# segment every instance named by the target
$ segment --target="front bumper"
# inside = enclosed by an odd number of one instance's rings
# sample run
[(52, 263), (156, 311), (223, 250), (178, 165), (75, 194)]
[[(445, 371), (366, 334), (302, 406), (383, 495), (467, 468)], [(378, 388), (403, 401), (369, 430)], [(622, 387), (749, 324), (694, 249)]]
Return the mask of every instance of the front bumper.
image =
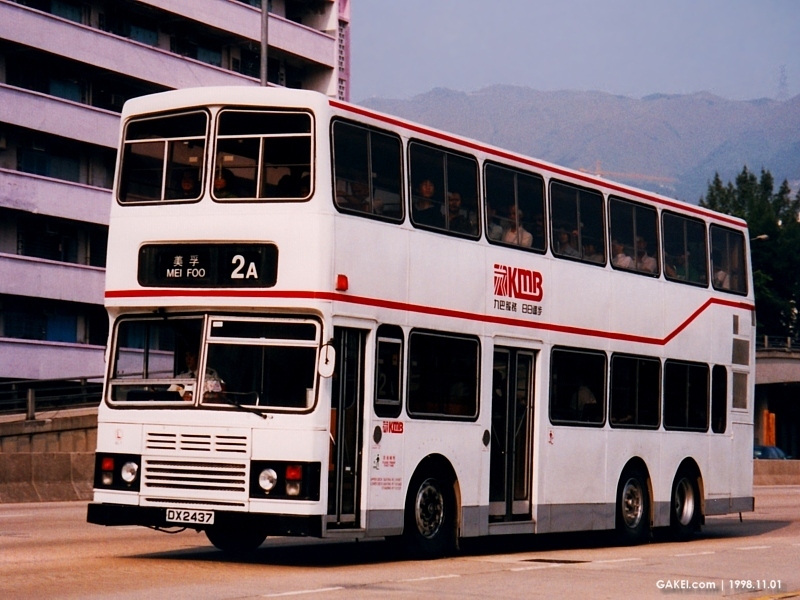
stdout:
[[(247, 513), (215, 510), (215, 527), (224, 528), (258, 528), (266, 531), (268, 536), (299, 536), (322, 537), (322, 517), (318, 515), (307, 516)], [(87, 513), (87, 522), (107, 526), (125, 526), (136, 525), (160, 528), (173, 528), (183, 526), (166, 521), (166, 507), (149, 507), (103, 503), (89, 503)], [(201, 531), (208, 527), (195, 526), (187, 526)]]

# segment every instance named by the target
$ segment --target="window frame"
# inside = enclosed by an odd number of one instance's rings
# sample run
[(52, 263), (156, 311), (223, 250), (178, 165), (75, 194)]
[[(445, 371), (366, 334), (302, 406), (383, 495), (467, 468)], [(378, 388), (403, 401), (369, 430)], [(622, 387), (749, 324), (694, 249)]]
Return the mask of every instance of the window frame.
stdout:
[[(205, 184), (207, 177), (207, 164), (209, 156), (210, 136), (212, 121), (211, 113), (205, 108), (194, 109), (134, 116), (125, 121), (123, 131), (120, 152), (118, 172), (116, 176), (115, 201), (122, 206), (186, 203), (195, 203), (201, 201), (205, 192)], [(126, 173), (126, 159), (128, 146), (138, 143), (153, 143), (158, 142), (163, 142), (161, 183), (160, 197), (156, 199), (142, 200), (124, 200), (120, 197), (120, 193), (123, 189), (123, 177)], [(167, 198), (166, 195), (170, 164), (169, 153), (170, 143), (190, 140), (203, 140), (204, 146), (200, 166), (199, 189), (196, 197), (184, 199), (180, 198)], [(201, 114), (205, 116), (205, 133), (201, 136), (166, 137), (134, 139), (128, 140), (128, 132), (131, 126), (139, 123), (174, 117), (188, 116), (192, 114)]]
[[(711, 368), (707, 363), (672, 359), (667, 359), (663, 366), (662, 389), (662, 422), (666, 431), (679, 431), (695, 433), (707, 433), (710, 427), (711, 411)], [(686, 414), (686, 425), (675, 425), (668, 422), (668, 417), (672, 415), (667, 409), (667, 404), (670, 400), (670, 396), (667, 392), (667, 387), (674, 378), (668, 373), (668, 369), (673, 366), (683, 366), (687, 368), (700, 368), (705, 369), (706, 376), (705, 397), (705, 424), (703, 428), (689, 427), (690, 406), (692, 398), (687, 395), (691, 392), (691, 387), (686, 387), (683, 401)], [(686, 383), (690, 384), (689, 377), (687, 369)]]
[[(482, 225), (481, 204), (482, 198), (481, 175), (480, 162), (477, 157), (462, 151), (455, 150), (419, 139), (411, 138), (406, 145), (406, 157), (408, 165), (408, 211), (410, 224), (416, 229), (438, 233), (475, 241), (481, 239)], [(449, 180), (447, 172), (447, 161), (443, 161), (442, 172), (444, 184), (441, 201), (445, 210), (442, 214), (443, 227), (421, 223), (415, 220), (415, 197), (414, 190), (413, 149), (415, 145), (420, 146), (429, 151), (441, 152), (445, 158), (449, 155), (474, 163), (475, 187), (474, 191), (475, 197), (475, 216), (477, 220), (474, 234), (458, 232), (447, 227), (447, 196), (449, 192)]]
[[(301, 108), (260, 107), (248, 106), (226, 105), (215, 115), (214, 123), (213, 138), (210, 142), (211, 150), (208, 157), (211, 174), (209, 189), (209, 195), (213, 201), (223, 204), (236, 203), (282, 203), (286, 202), (297, 203), (307, 202), (313, 198), (315, 193), (315, 176), (317, 164), (316, 125), (316, 117), (312, 110)], [(282, 196), (278, 197), (261, 197), (257, 194), (263, 190), (263, 185), (258, 189), (264, 178), (264, 165), (263, 161), (264, 149), (264, 140), (274, 138), (305, 137), (309, 137), (309, 191), (305, 196), (299, 197)], [(254, 182), (256, 195), (252, 196), (216, 197), (213, 183), (217, 169), (218, 149), (220, 140), (232, 140), (234, 139), (254, 139), (259, 141), (258, 148), (258, 157), (255, 165), (256, 177)], [(219, 130), (222, 116), (228, 112), (269, 114), (284, 114), (305, 115), (309, 117), (309, 133), (268, 134), (258, 133), (249, 133), (241, 135), (228, 134), (220, 135)]]
[[(480, 415), (481, 387), (481, 361), (482, 357), (481, 342), (478, 336), (469, 335), (443, 331), (423, 329), (413, 329), (408, 333), (407, 340), (408, 350), (407, 367), (405, 377), (405, 410), (408, 417), (417, 420), (429, 420), (459, 422), (476, 422)], [(419, 336), (445, 338), (470, 342), (474, 342), (475, 356), (475, 363), (474, 414), (464, 415), (445, 413), (415, 411), (411, 395), (414, 391), (411, 380), (414, 375), (414, 339)]]
[[(610, 255), (607, 260), (613, 269), (653, 278), (659, 278), (662, 271), (661, 248), (661, 238), (658, 209), (654, 206), (630, 200), (621, 196), (609, 195), (607, 200), (608, 210), (608, 235)], [(615, 237), (613, 229), (613, 219), (612, 210), (614, 204), (621, 204), (630, 205), (633, 210), (633, 256), (629, 257), (633, 260), (633, 266), (629, 268), (621, 267), (614, 264), (614, 253), (613, 248)], [(656, 260), (656, 268), (655, 273), (636, 268), (636, 245), (637, 229), (636, 210), (652, 211), (654, 216), (653, 229), (655, 240), (649, 240), (654, 243), (655, 253), (652, 257)]]
[[(332, 201), (337, 210), (342, 213), (385, 222), (398, 223), (404, 223), (406, 215), (405, 187), (405, 145), (401, 136), (394, 132), (376, 127), (370, 126), (359, 122), (337, 117), (331, 120), (330, 127), (330, 142)], [(371, 134), (375, 133), (396, 139), (398, 143), (399, 153), (399, 186), (397, 192), (399, 197), (400, 217), (389, 217), (373, 212), (360, 211), (340, 205), (337, 199), (337, 182), (335, 148), (335, 138), (334, 129), (337, 124), (341, 124), (366, 130), (369, 136), (368, 141), (368, 169), (372, 174), (372, 143)], [(374, 208), (374, 176), (370, 182), (370, 190), (369, 195), (373, 202)]]
[[(549, 179), (548, 194), (550, 225), (550, 249), (553, 256), (559, 259), (568, 260), (598, 267), (605, 267), (608, 262), (608, 251), (606, 237), (607, 226), (606, 205), (606, 198), (602, 191), (593, 188), (587, 187), (556, 179)], [(603, 254), (602, 262), (593, 261), (589, 260), (582, 255), (584, 246), (582, 232), (578, 232), (578, 247), (574, 249), (579, 254), (575, 256), (557, 251), (556, 246), (558, 236), (555, 234), (556, 220), (555, 216), (556, 212), (554, 205), (555, 197), (553, 190), (554, 185), (570, 188), (578, 193), (585, 193), (599, 196), (600, 202), (599, 213), (601, 221), (597, 230), (600, 240), (600, 244)], [(577, 224), (581, 223), (580, 196), (575, 199)]]
[[(748, 272), (746, 240), (744, 232), (713, 223), (709, 225), (708, 239), (710, 247), (710, 251), (711, 283), (714, 290), (737, 295), (745, 296), (749, 293), (748, 284)], [(741, 247), (742, 251), (739, 257), (741, 261), (741, 272), (740, 276), (743, 283), (743, 289), (735, 289), (717, 285), (717, 278), (715, 275), (715, 266), (714, 255), (715, 251), (714, 242), (714, 235), (715, 231), (719, 231), (727, 233), (726, 244), (732, 235), (738, 236), (741, 240)], [(729, 278), (733, 273), (728, 273)]]
[[(405, 351), (405, 336), (402, 328), (396, 325), (382, 324), (376, 329), (375, 356), (375, 373), (373, 407), (374, 412), (377, 418), (398, 418), (402, 412), (403, 400), (405, 393), (404, 361)], [(381, 370), (381, 342), (399, 345), (399, 357), (397, 386), (398, 384), (397, 400), (389, 400), (382, 398), (379, 391)]]
[[(708, 230), (705, 222), (701, 219), (670, 211), (662, 211), (661, 215), (662, 259), (664, 266), (664, 277), (669, 281), (706, 289), (709, 287), (709, 239)], [(702, 225), (702, 229), (704, 237), (703, 243), (700, 246), (705, 254), (704, 259), (704, 281), (694, 281), (687, 279), (682, 279), (676, 276), (670, 276), (667, 267), (667, 247), (668, 241), (666, 233), (665, 219), (676, 218), (689, 222)], [(688, 249), (688, 236), (684, 225), (684, 230), (683, 249), (685, 254), (689, 254)], [(687, 273), (689, 272), (687, 262)]]
[[(628, 354), (622, 353), (613, 353), (610, 361), (609, 388), (609, 399), (608, 418), (609, 424), (612, 428), (644, 430), (655, 430), (659, 429), (662, 419), (662, 399), (661, 394), (662, 390), (663, 370), (663, 366), (659, 358), (650, 356)], [(640, 362), (649, 362), (658, 364), (658, 380), (656, 386), (656, 420), (655, 424), (648, 424), (615, 422), (614, 415), (614, 403), (615, 377), (614, 364), (616, 359), (634, 360)], [(640, 402), (639, 398), (640, 388), (638, 385), (635, 391), (636, 395), (635, 401), (638, 409)], [(638, 380), (638, 370), (637, 371), (637, 382)]]
[[(551, 349), (549, 375), (548, 419), (551, 425), (558, 426), (569, 426), (599, 428), (604, 428), (607, 418), (607, 406), (609, 377), (608, 372), (608, 355), (602, 350), (584, 348), (560, 346), (555, 346)], [(603, 363), (602, 375), (603, 379), (602, 390), (602, 398), (598, 400), (594, 390), (590, 390), (601, 410), (601, 419), (597, 421), (562, 419), (553, 417), (553, 409), (557, 388), (554, 382), (554, 370), (556, 363), (555, 356), (560, 353), (578, 355), (585, 355), (597, 357), (602, 357)], [(573, 395), (578, 395), (582, 386), (578, 386)]]
[[(498, 246), (517, 249), (538, 254), (546, 254), (548, 247), (548, 241), (547, 186), (544, 176), (534, 172), (517, 168), (498, 162), (486, 160), (483, 164), (482, 174), (483, 180), (483, 213), (486, 214), (483, 234), (489, 243)], [(541, 194), (542, 238), (543, 244), (540, 249), (533, 246), (525, 246), (520, 244), (507, 242), (490, 237), (489, 232), (490, 223), (488, 207), (489, 193), (488, 189), (489, 177), (486, 171), (490, 168), (501, 169), (512, 173), (514, 177), (514, 204), (519, 212), (519, 191), (518, 176), (524, 176), (539, 180), (541, 184)], [(533, 242), (536, 239), (534, 235)]]

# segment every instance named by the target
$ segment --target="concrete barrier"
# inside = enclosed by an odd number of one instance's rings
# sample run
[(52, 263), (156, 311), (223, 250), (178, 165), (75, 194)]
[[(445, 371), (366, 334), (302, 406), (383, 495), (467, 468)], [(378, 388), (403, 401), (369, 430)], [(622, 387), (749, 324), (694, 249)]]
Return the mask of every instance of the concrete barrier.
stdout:
[(754, 460), (754, 485), (800, 485), (800, 460)]
[(0, 503), (81, 500), (91, 500), (94, 468), (94, 452), (96, 445), (97, 413), (96, 409), (77, 409), (55, 413), (45, 413), (38, 415), (36, 420), (29, 421), (20, 416), (4, 417), (0, 422)]

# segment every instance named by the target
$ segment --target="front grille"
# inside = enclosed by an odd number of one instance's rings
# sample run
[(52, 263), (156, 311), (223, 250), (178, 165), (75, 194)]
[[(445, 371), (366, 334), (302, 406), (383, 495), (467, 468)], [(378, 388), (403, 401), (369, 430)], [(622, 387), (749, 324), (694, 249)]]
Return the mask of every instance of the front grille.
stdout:
[(153, 450), (161, 452), (196, 452), (213, 454), (217, 453), (226, 454), (238, 454), (247, 455), (249, 451), (248, 436), (227, 433), (222, 434), (203, 432), (196, 433), (161, 430), (148, 430), (145, 435), (145, 450)]
[(230, 462), (226, 463), (189, 460), (169, 460), (144, 458), (142, 481), (145, 489), (153, 490), (157, 489), (225, 492), (243, 494), (247, 492), (247, 464)]

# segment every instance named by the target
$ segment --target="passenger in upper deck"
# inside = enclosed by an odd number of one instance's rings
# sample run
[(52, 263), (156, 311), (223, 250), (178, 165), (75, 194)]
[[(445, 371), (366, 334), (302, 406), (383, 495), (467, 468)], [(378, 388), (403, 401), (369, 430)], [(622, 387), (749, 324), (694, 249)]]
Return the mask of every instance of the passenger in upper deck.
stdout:
[(198, 178), (196, 169), (187, 169), (183, 171), (180, 184), (181, 190), (181, 197), (185, 199), (193, 199), (198, 197), (199, 193)]
[(515, 204), (511, 204), (508, 208), (508, 216), (506, 220), (506, 225), (502, 237), (502, 241), (506, 243), (513, 244), (524, 247), (531, 247), (533, 240), (533, 235), (524, 228), (520, 222), (523, 216), (522, 211), (517, 208)]
[(583, 258), (589, 262), (600, 263), (605, 263), (605, 257), (603, 252), (598, 252), (595, 244), (592, 240), (586, 239), (583, 245)]
[(433, 227), (443, 228), (444, 222), (444, 216), (435, 202), (436, 191), (434, 183), (428, 178), (421, 181), (414, 196), (413, 219), (416, 224)]
[(338, 205), (342, 208), (364, 212), (371, 212), (370, 205), (369, 190), (369, 186), (366, 182), (360, 181), (354, 181), (347, 183), (346, 181), (340, 180), (337, 184), (337, 188), (341, 187), (344, 188), (341, 192), (337, 192), (336, 200)]
[(214, 196), (217, 198), (231, 198), (236, 196), (232, 189), (232, 186), (234, 179), (232, 172), (228, 169), (220, 168), (217, 172), (214, 181)]
[(624, 252), (624, 245), (616, 239), (612, 239), (612, 262), (613, 266), (623, 269), (630, 269), (634, 268), (634, 263), (633, 258)]
[(460, 192), (450, 192), (448, 195), (448, 230), (460, 233), (471, 234), (475, 234), (475, 227), (466, 216), (461, 214), (461, 210), (462, 198)]
[(636, 266), (637, 270), (649, 273), (656, 273), (658, 270), (657, 260), (653, 257), (647, 254), (647, 241), (641, 236), (636, 236)]
[(562, 255), (572, 257), (579, 258), (580, 254), (574, 244), (573, 245), (572, 237), (569, 232), (564, 229), (560, 229), (558, 232), (558, 237), (556, 247), (556, 253)]

